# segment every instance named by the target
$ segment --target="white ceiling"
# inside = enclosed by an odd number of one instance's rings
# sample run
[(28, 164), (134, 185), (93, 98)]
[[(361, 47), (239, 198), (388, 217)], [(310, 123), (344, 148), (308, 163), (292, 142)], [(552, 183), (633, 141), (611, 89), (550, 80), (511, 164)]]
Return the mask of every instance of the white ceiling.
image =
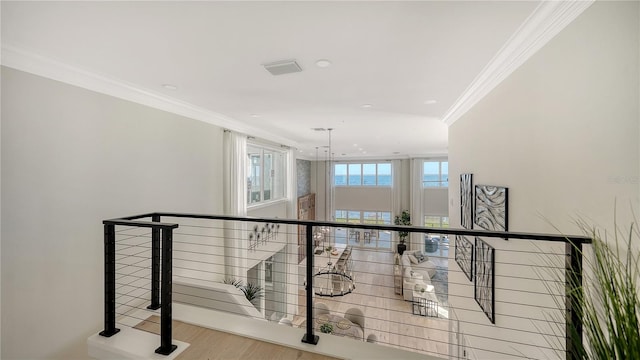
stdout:
[[(314, 159), (316, 147), (328, 144), (328, 134), (311, 128), (332, 128), (333, 148), (336, 158), (382, 158), (443, 155), (447, 153), (447, 126), (441, 119), (538, 5), (537, 1), (454, 1), (330, 2), (326, 1), (238, 2), (3, 2), (2, 7), (2, 45), (21, 49), (146, 91), (175, 99), (222, 115), (253, 136), (278, 141), (300, 149), (302, 158)], [(296, 59), (303, 72), (276, 76), (269, 74), (260, 64), (285, 59)], [(317, 59), (329, 59), (333, 64), (326, 69), (314, 66)], [(164, 89), (161, 84), (174, 84), (178, 90)], [(436, 100), (436, 104), (424, 104), (428, 100)], [(371, 104), (372, 108), (361, 108), (362, 104)]]

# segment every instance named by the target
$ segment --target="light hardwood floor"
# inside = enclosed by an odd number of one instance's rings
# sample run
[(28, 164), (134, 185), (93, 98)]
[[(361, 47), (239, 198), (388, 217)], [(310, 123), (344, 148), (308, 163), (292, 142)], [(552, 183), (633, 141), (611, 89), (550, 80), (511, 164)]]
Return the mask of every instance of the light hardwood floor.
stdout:
[[(352, 255), (354, 259), (354, 276), (356, 280), (356, 290), (352, 293), (342, 297), (316, 297), (313, 302), (322, 302), (328, 305), (331, 312), (337, 314), (344, 314), (347, 309), (354, 307), (363, 310), (365, 315), (365, 324), (364, 335), (365, 339), (369, 334), (375, 334), (380, 344), (401, 348), (412, 351), (425, 353), (441, 357), (448, 357), (449, 329), (448, 319), (425, 317), (412, 314), (412, 303), (404, 300), (402, 295), (396, 295), (394, 291), (393, 274), (393, 253), (354, 248)], [(305, 291), (299, 291), (299, 316), (294, 317), (293, 323), (297, 326), (303, 322), (306, 311)], [(320, 255), (316, 260), (316, 266), (323, 259)]]
[[(201, 327), (174, 320), (172, 330), (173, 339), (189, 343), (189, 347), (176, 358), (176, 360), (254, 359), (331, 360), (336, 358), (321, 355), (261, 341)], [(147, 331), (156, 334), (160, 334), (160, 318), (154, 315), (135, 326), (136, 329)]]

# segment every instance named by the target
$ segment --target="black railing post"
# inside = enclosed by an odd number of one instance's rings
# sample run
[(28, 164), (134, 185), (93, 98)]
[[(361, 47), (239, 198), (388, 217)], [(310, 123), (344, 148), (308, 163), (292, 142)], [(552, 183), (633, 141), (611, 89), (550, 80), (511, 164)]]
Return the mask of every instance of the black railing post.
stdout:
[[(153, 310), (160, 308), (160, 251), (161, 247), (160, 242), (160, 228), (156, 227), (152, 227), (152, 236), (151, 240), (152, 244), (151, 261), (152, 261), (151, 268), (151, 304), (146, 308)], [(160, 215), (152, 215), (152, 222), (160, 222)]]
[(313, 268), (314, 264), (313, 237), (312, 238), (313, 232), (312, 225), (306, 225), (306, 250), (307, 254), (306, 273), (306, 307), (307, 311), (306, 318), (306, 332), (302, 339), (302, 342), (317, 345), (320, 336), (314, 335), (313, 320)]
[(583, 349), (582, 344), (583, 338), (582, 307), (584, 294), (582, 284), (582, 266), (583, 246), (582, 242), (569, 239), (565, 245), (566, 258), (565, 273), (566, 314), (565, 315), (566, 323), (565, 327), (566, 335), (566, 360), (577, 360), (583, 358)]
[(110, 337), (119, 332), (121, 330), (116, 328), (115, 317), (116, 319), (115, 304), (116, 293), (115, 290), (116, 285), (115, 272), (115, 225), (104, 225), (104, 330), (99, 333), (101, 336)]
[(161, 342), (161, 346), (154, 351), (159, 354), (167, 355), (173, 352), (178, 347), (171, 344), (172, 338), (172, 230), (171, 228), (166, 227), (162, 229), (162, 251), (161, 286), (161, 327), (160, 332)]

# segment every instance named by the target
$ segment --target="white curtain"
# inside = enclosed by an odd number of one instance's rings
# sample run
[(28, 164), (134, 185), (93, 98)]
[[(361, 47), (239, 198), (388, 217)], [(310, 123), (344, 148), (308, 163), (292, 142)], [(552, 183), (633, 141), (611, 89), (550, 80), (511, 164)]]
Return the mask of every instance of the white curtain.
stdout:
[[(246, 216), (247, 210), (247, 136), (226, 130), (223, 139), (223, 167), (222, 171), (223, 177), (223, 204), (225, 215), (236, 216)], [(225, 276), (245, 281), (247, 268), (247, 251), (248, 241), (246, 237), (246, 222), (239, 222), (227, 221), (224, 226), (225, 250)]]
[[(422, 183), (423, 169), (423, 159), (412, 159), (410, 163), (410, 203), (412, 223), (415, 226), (424, 226), (424, 213), (423, 204), (424, 195)], [(409, 248), (413, 250), (421, 250), (424, 236), (422, 233), (412, 233), (410, 237), (410, 244)]]
[(224, 209), (225, 215), (242, 216), (246, 216), (247, 210), (247, 136), (226, 130), (225, 130), (223, 142), (223, 172), (224, 180), (223, 184), (224, 188)]
[[(392, 225), (396, 216), (401, 214), (402, 210), (402, 189), (404, 181), (402, 175), (402, 160), (392, 160), (393, 184), (392, 186), (391, 197)], [(392, 237), (392, 251), (396, 251), (396, 247), (399, 241), (399, 238), (397, 232), (393, 232)]]
[[(285, 316), (297, 314), (298, 306), (298, 286), (288, 284), (298, 284), (298, 265), (297, 256), (298, 245), (297, 226), (293, 225), (286, 225), (286, 239), (287, 243), (286, 250), (286, 282), (287, 286), (279, 291), (286, 291), (286, 311)], [(287, 207), (287, 217), (291, 219), (297, 219), (297, 178), (296, 151), (290, 148), (286, 155), (286, 187)]]

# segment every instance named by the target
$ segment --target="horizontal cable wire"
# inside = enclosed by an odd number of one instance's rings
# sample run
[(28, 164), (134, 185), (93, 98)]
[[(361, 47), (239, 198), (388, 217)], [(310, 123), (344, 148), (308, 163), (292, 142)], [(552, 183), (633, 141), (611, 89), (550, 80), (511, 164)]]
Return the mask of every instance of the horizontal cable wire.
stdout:
[[(218, 279), (225, 277), (225, 269), (230, 264), (246, 258), (242, 256), (230, 256), (226, 253), (239, 251), (248, 253), (248, 262), (263, 261), (258, 254), (274, 254), (272, 250), (261, 248), (265, 245), (276, 243), (283, 246), (280, 254), (286, 259), (298, 258), (298, 253), (295, 245), (287, 247), (285, 242), (281, 241), (287, 238), (294, 238), (298, 237), (298, 232), (290, 232), (284, 231), (288, 226), (282, 226), (277, 235), (273, 235), (266, 242), (261, 239), (256, 249), (249, 249), (237, 246), (228, 246), (232, 244), (247, 241), (249, 239), (241, 237), (228, 238), (218, 235), (201, 234), (190, 232), (175, 232), (173, 237), (174, 249), (173, 261), (184, 262), (181, 267), (174, 265), (174, 269), (203, 275), (193, 276), (186, 274), (177, 274), (174, 270), (174, 275), (182, 279), (191, 279), (201, 281), (206, 281), (203, 277), (211, 277)], [(141, 260), (124, 266), (120, 269), (133, 268), (138, 269), (129, 274), (119, 271), (117, 275), (128, 279), (126, 284), (121, 284), (120, 287), (129, 286), (134, 287), (124, 295), (133, 298), (118, 305), (122, 306), (136, 308), (129, 303), (140, 299), (150, 303), (150, 298), (132, 295), (127, 295), (140, 290), (150, 292), (149, 285), (138, 287), (129, 285), (141, 280), (150, 281), (150, 274), (142, 276), (141, 272), (150, 272), (149, 262), (150, 258), (144, 253), (150, 250), (150, 241), (145, 241), (144, 245), (126, 244), (119, 250), (128, 251), (135, 247), (141, 247), (140, 251), (129, 254), (118, 252), (119, 256), (136, 258)], [(396, 295), (392, 285), (375, 283), (359, 280), (357, 277), (380, 276), (380, 273), (370, 269), (377, 269), (383, 265), (393, 269), (393, 263), (385, 261), (363, 261), (353, 259), (353, 273), (356, 278), (356, 292), (358, 287), (369, 286), (381, 289), (388, 289), (393, 296), (384, 295), (375, 297), (391, 300), (398, 300), (401, 295)], [(301, 285), (295, 279), (291, 281), (278, 281), (279, 286), (283, 286), (284, 290), (274, 289), (269, 292), (275, 296), (284, 297), (285, 301), (270, 301), (267, 310), (280, 308), (284, 305), (296, 305), (298, 310), (304, 310), (302, 304), (288, 303), (286, 299), (290, 296), (299, 297)], [(181, 224), (179, 228), (209, 229), (207, 230), (238, 232), (249, 234), (251, 230), (228, 229), (223, 226), (218, 227), (197, 225), (187, 225)], [(515, 275), (493, 274), (497, 278), (555, 282), (563, 285), (562, 281)], [(297, 265), (274, 261), (271, 273), (273, 279), (280, 277), (288, 278), (289, 272), (276, 270), (276, 268)], [(532, 295), (563, 296), (565, 294), (551, 294), (547, 292), (496, 287), (495, 291), (513, 291)], [(535, 331), (471, 322), (462, 322), (479, 326), (483, 326), (524, 333), (541, 334)], [(563, 310), (558, 308), (536, 305), (532, 305), (495, 299), (496, 309), (501, 304), (536, 307), (542, 309)], [(495, 249), (506, 254), (510, 252), (525, 254), (534, 254), (538, 256), (555, 256), (564, 257), (564, 254), (556, 253), (543, 254), (533, 251)], [(376, 312), (389, 309), (379, 306), (366, 305), (345, 301), (340, 302), (346, 306), (358, 306), (364, 308), (369, 312)], [(377, 328), (373, 332), (398, 335), (407, 338), (423, 339), (404, 332), (387, 331)], [(423, 325), (408, 325), (396, 320), (385, 321), (390, 326), (397, 326), (401, 328), (423, 328)], [(451, 274), (462, 274), (466, 276), (454, 263), (455, 259), (448, 257), (449, 266), (453, 268), (447, 271)], [(450, 301), (444, 306), (441, 302), (441, 307), (450, 310), (480, 312), (479, 308), (472, 309), (451, 307)], [(511, 262), (496, 262), (496, 268), (501, 265), (533, 267), (537, 265)], [(446, 281), (447, 285), (458, 286), (473, 286), (473, 282)], [(209, 297), (173, 291), (177, 295), (211, 300)], [(189, 237), (208, 238), (210, 242), (201, 243), (187, 240)], [(364, 251), (377, 251), (380, 249), (372, 249), (355, 245), (347, 245), (352, 246), (353, 250)], [(210, 269), (201, 269), (197, 266), (191, 267), (188, 263), (213, 266), (220, 270)], [(517, 345), (532, 346), (530, 343), (516, 342), (485, 337), (495, 341), (506, 341)], [(426, 327), (431, 331), (441, 332), (447, 335), (451, 334), (451, 330)], [(319, 268), (324, 266), (322, 256), (317, 256), (314, 267)], [(473, 300), (473, 297), (460, 295), (448, 294), (448, 298), (457, 298)], [(501, 314), (496, 312), (494, 315), (532, 320), (528, 318), (510, 314)], [(150, 239), (150, 234), (143, 235), (133, 235), (119, 241), (130, 239), (146, 237)], [(520, 355), (505, 352), (493, 351), (494, 353), (512, 356)], [(414, 348), (417, 352), (440, 354), (438, 352), (428, 351)], [(186, 246), (192, 246), (199, 251), (192, 248), (176, 249), (175, 245)], [(429, 339), (433, 342), (448, 344), (448, 341)], [(205, 256), (205, 258), (193, 259), (190, 255)], [(446, 251), (455, 251), (455, 246), (450, 246)], [(364, 269), (359, 269), (359, 263), (369, 267)], [(443, 320), (440, 318), (432, 318), (428, 317), (424, 320)], [(437, 284), (439, 280), (430, 279), (432, 284)], [(547, 267), (551, 269), (564, 269), (564, 267)], [(207, 280), (212, 283), (220, 283), (223, 281)], [(304, 318), (304, 312), (302, 311), (297, 316)], [(394, 277), (392, 273), (384, 276), (388, 278)], [(206, 257), (215, 257), (210, 261), (206, 261)], [(214, 259), (221, 259), (222, 263), (215, 263), (211, 261), (220, 261)], [(257, 258), (251, 258), (253, 253), (257, 254)], [(555, 348), (546, 348), (555, 352)], [(366, 316), (372, 319), (377, 319), (376, 317)], [(552, 334), (544, 334), (542, 335), (557, 336)], [(293, 251), (285, 251), (288, 247)], [(492, 351), (485, 349), (477, 349), (484, 351)], [(225, 303), (220, 300), (214, 300), (221, 303)], [(392, 278), (386, 282), (392, 282)], [(477, 336), (467, 334), (467, 336)], [(532, 319), (537, 321), (541, 319)], [(226, 302), (230, 304), (236, 303)]]

